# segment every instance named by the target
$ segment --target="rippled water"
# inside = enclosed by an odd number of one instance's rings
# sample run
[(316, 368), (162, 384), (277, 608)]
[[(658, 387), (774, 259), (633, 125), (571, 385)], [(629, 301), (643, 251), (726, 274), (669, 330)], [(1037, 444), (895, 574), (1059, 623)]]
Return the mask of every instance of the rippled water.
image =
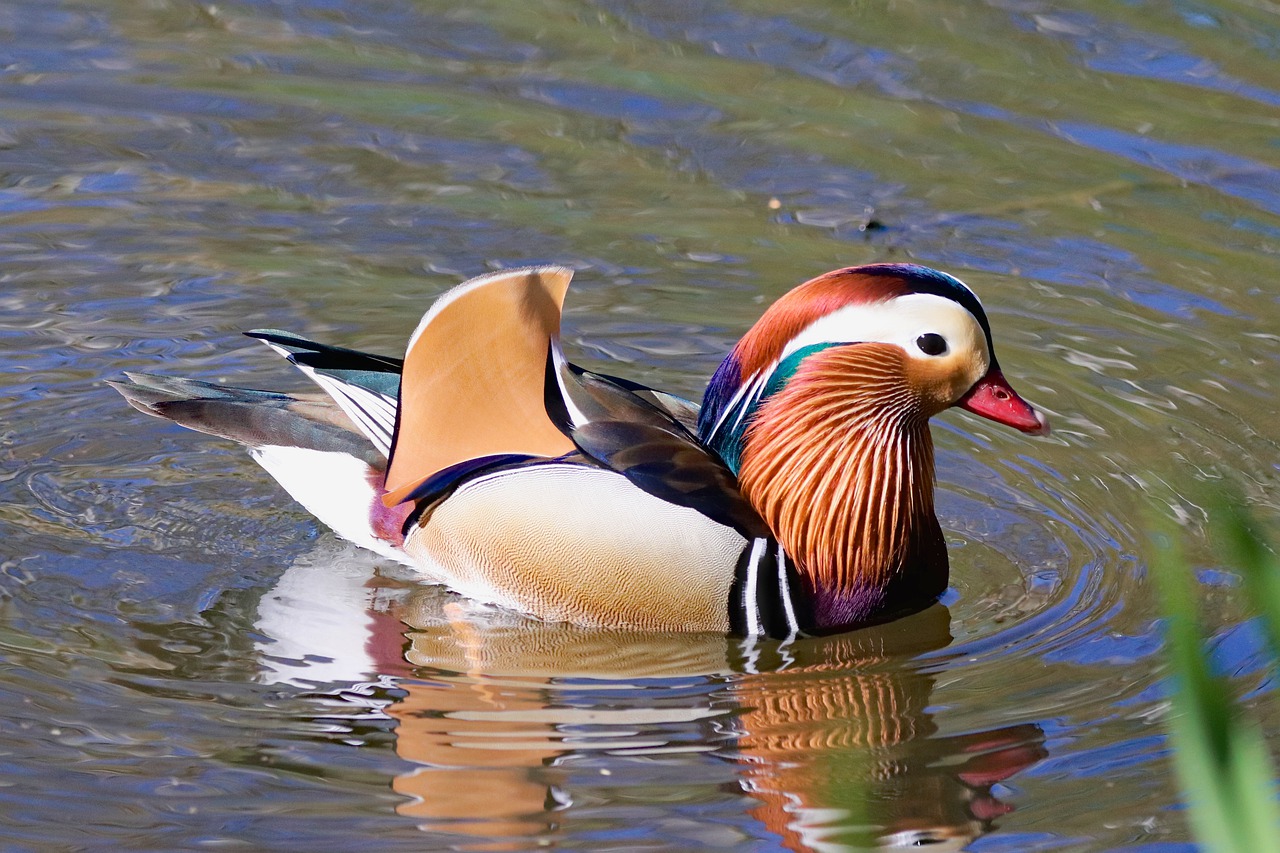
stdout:
[[(1237, 2), (1034, 2), (844, 4), (665, 0), (525, 3), (14, 0), (0, 10), (0, 574), (0, 838), (5, 849), (668, 849), (792, 850), (922, 843), (983, 851), (1181, 849), (1188, 839), (1164, 736), (1162, 641), (1143, 562), (1144, 512), (1172, 512), (1187, 524), (1214, 630), (1214, 659), (1276, 730), (1262, 645), (1201, 534), (1196, 489), (1227, 477), (1240, 483), (1265, 520), (1277, 518), (1280, 218), (1280, 18), (1268, 4)], [(345, 345), (396, 354), (431, 298), (469, 274), (543, 260), (577, 267), (565, 338), (578, 360), (692, 397), (763, 305), (803, 279), (839, 265), (906, 258), (958, 273), (985, 297), (1007, 375), (1056, 420), (1052, 439), (1032, 440), (955, 412), (937, 420), (941, 515), (951, 546), (954, 579), (942, 606), (882, 628), (782, 647), (704, 636), (611, 634), (528, 622), (461, 603), (323, 532), (236, 448), (133, 413), (102, 381), (133, 368), (296, 388), (306, 382), (238, 330), (281, 326)]]

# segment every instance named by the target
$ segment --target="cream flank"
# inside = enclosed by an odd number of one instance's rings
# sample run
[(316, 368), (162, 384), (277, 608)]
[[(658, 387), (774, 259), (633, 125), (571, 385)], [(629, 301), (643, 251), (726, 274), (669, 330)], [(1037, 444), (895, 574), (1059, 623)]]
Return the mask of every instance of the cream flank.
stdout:
[(740, 534), (691, 509), (676, 506), (640, 490), (614, 472), (575, 465), (547, 465), (476, 477), (432, 510), (406, 537), (405, 549), (423, 569), (465, 596), (510, 608), (548, 620), (637, 629), (727, 631), (729, 624), (726, 606), (733, 574), (723, 569), (734, 564), (746, 542)]

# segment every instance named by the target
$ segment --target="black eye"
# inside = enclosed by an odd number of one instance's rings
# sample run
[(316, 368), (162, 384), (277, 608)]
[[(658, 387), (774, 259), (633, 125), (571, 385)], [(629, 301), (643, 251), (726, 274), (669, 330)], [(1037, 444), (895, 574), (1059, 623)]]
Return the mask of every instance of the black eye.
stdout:
[(938, 356), (947, 352), (948, 348), (946, 340), (940, 335), (935, 333), (926, 333), (917, 338), (916, 344), (921, 351), (927, 355), (934, 356)]

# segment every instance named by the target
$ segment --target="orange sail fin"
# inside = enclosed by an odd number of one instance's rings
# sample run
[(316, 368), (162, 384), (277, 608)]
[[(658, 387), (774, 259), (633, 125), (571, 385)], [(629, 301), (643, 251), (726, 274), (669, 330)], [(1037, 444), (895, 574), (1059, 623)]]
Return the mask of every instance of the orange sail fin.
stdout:
[(548, 417), (543, 397), (549, 345), (559, 334), (562, 305), (573, 272), (568, 268), (548, 266), (505, 271), (469, 280), (441, 296), (424, 317), (407, 346), (395, 432), (386, 481), (386, 505), (401, 503), (420, 482), (449, 466), (478, 457), (497, 454), (525, 454), (556, 457), (575, 448)]

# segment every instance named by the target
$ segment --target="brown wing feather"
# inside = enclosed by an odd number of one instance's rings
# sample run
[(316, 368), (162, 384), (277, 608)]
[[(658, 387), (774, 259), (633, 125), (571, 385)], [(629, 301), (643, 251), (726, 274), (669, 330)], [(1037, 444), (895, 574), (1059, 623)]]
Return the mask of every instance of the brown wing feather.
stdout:
[(543, 267), (505, 272), (470, 280), (441, 297), (424, 318), (408, 347), (401, 386), (395, 440), (392, 448), (384, 501), (390, 506), (401, 501), (422, 479), (460, 461), (493, 454), (526, 454), (555, 457), (574, 450), (573, 445), (548, 418), (544, 403), (544, 374), (550, 340), (559, 333), (561, 308), (573, 271), (560, 267)]

